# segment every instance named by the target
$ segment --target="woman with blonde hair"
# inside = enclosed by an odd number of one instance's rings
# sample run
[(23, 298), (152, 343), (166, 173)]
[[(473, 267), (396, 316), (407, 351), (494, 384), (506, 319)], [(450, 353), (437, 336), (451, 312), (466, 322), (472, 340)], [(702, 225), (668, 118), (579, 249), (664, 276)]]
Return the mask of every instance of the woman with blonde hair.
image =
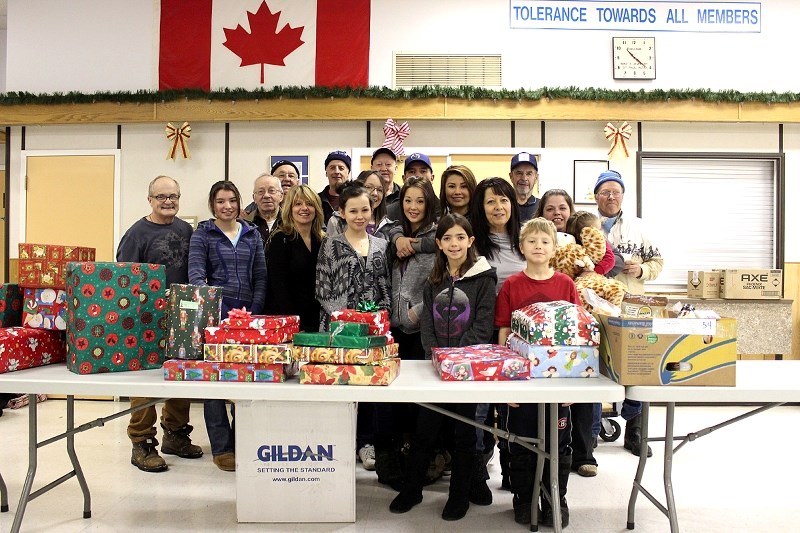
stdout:
[(304, 331), (318, 331), (320, 306), (315, 296), (316, 270), (317, 257), (324, 234), (322, 230), (323, 211), (318, 194), (306, 185), (298, 185), (289, 189), (284, 199), (280, 228), (272, 234), (269, 242), (270, 250), (267, 265), (267, 283), (265, 309), (267, 314), (292, 315), (300, 315), (300, 328)]

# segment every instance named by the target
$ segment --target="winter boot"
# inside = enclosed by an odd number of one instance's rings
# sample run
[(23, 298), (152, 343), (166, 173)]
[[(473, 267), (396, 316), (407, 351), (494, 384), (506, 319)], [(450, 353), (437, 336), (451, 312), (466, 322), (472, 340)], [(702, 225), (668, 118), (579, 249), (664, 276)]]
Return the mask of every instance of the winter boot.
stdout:
[[(567, 488), (572, 462), (572, 455), (568, 456), (560, 456), (558, 474), (560, 510), (561, 520), (561, 527), (566, 528), (569, 524), (569, 510), (566, 498)], [(549, 527), (553, 527), (554, 518), (552, 507), (547, 499), (542, 497), (542, 512), (540, 524)], [(549, 468), (545, 468), (543, 476), (549, 483)]]
[(149, 472), (161, 472), (167, 470), (168, 466), (156, 449), (158, 443), (157, 439), (155, 437), (142, 441), (132, 443), (132, 450), (131, 463), (142, 471)]
[(455, 451), (452, 455), (451, 461), (452, 465), (448, 499), (442, 512), (442, 517), (444, 520), (451, 521), (459, 520), (465, 516), (469, 508), (470, 503), (471, 485), (475, 476), (474, 472), (478, 458), (474, 452)]
[(402, 488), (399, 493), (391, 503), (389, 508), (392, 513), (402, 514), (407, 512), (422, 501), (422, 488), (429, 462), (428, 454), (412, 447), (411, 451), (406, 460), (406, 467), (402, 482)]
[(530, 525), (531, 519), (533, 488), (534, 479), (535, 457), (531, 454), (510, 454), (508, 471), (511, 490), (514, 494), (512, 502), (514, 511), (514, 519), (517, 524)]
[(489, 476), (484, 458), (484, 454), (476, 454), (475, 461), (469, 494), (469, 501), (477, 505), (485, 506), (492, 504), (492, 493), (486, 482), (489, 478)]
[(398, 492), (402, 489), (403, 483), (403, 472), (400, 461), (400, 453), (393, 444), (387, 446), (375, 444), (375, 469), (379, 482), (389, 486)]
[(192, 444), (189, 435), (193, 429), (192, 425), (187, 424), (181, 428), (174, 430), (169, 430), (162, 422), (163, 434), (163, 441), (161, 447), (161, 452), (165, 454), (177, 455), (182, 458), (187, 458), (192, 459), (201, 457), (203, 452), (200, 446)]
[(510, 453), (507, 447), (504, 443), (500, 443), (499, 450), (499, 459), (501, 470), (501, 474), (502, 478), (501, 483), (501, 489), (511, 491), (511, 484), (509, 478), (509, 461)]
[[(624, 448), (628, 450), (637, 457), (640, 456), (641, 444), (642, 444), (641, 429), (642, 417), (640, 413), (626, 422), (624, 438)], [(647, 449), (647, 457), (652, 457), (652, 450), (648, 444)]]

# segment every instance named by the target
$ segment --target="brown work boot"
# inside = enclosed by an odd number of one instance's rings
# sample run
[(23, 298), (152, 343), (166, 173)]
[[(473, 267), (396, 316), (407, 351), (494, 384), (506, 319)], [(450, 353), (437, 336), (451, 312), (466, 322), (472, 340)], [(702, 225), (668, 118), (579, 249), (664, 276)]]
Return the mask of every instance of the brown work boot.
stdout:
[(192, 444), (189, 435), (194, 427), (188, 424), (179, 429), (173, 430), (168, 429), (164, 424), (160, 424), (164, 431), (161, 452), (165, 454), (177, 455), (182, 458), (188, 458), (190, 459), (202, 457), (203, 452), (200, 446)]
[(218, 467), (220, 469), (224, 471), (235, 471), (236, 469), (235, 454), (232, 452), (227, 452), (219, 455), (213, 456), (213, 461)]
[(132, 442), (132, 450), (131, 463), (142, 471), (149, 472), (161, 472), (167, 470), (168, 466), (161, 456), (160, 457), (156, 449), (158, 442), (156, 438), (150, 438), (144, 441), (136, 442)]

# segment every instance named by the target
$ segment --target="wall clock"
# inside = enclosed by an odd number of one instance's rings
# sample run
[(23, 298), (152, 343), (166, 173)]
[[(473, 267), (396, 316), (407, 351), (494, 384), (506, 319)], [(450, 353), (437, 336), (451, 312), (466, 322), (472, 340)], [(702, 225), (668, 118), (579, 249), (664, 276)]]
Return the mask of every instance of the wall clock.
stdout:
[(655, 51), (655, 37), (612, 37), (612, 49), (613, 79), (630, 79), (651, 80), (656, 78)]

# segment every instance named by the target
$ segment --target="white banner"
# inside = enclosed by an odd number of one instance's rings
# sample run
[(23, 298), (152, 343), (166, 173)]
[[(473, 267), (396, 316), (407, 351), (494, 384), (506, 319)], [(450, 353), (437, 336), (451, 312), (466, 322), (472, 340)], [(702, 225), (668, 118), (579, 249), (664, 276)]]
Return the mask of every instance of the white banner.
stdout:
[(355, 403), (323, 402), (236, 401), (237, 516), (239, 522), (355, 522)]
[(517, 29), (623, 30), (658, 32), (742, 33), (761, 33), (761, 2), (664, 2), (573, 0), (536, 1), (532, 0), (510, 0), (510, 28)]

